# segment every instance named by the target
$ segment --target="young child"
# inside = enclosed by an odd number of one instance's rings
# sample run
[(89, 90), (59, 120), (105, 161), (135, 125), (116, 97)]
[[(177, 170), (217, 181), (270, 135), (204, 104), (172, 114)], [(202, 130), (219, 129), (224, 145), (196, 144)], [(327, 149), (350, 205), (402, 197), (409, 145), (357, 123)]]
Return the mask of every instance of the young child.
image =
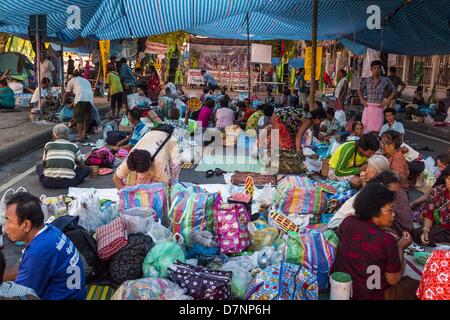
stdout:
[(339, 124), (334, 117), (335, 115), (334, 109), (330, 108), (329, 107), (326, 111), (327, 118), (326, 120), (322, 122), (321, 129), (322, 132), (326, 133), (327, 136), (335, 134), (340, 128)]

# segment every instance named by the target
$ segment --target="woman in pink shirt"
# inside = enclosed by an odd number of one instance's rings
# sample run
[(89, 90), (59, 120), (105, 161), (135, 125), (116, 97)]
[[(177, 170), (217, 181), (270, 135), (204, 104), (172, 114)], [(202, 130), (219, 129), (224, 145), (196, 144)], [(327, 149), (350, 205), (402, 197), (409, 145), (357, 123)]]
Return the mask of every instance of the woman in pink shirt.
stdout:
[(227, 107), (226, 101), (221, 101), (221, 107), (217, 110), (215, 115), (216, 121), (216, 128), (219, 129), (225, 129), (225, 128), (234, 124), (235, 116), (235, 112)]
[(198, 118), (199, 125), (201, 125), (203, 130), (204, 129), (208, 128), (208, 124), (210, 119), (212, 118), (214, 106), (215, 106), (215, 101), (212, 99), (207, 99), (204, 105), (200, 111)]

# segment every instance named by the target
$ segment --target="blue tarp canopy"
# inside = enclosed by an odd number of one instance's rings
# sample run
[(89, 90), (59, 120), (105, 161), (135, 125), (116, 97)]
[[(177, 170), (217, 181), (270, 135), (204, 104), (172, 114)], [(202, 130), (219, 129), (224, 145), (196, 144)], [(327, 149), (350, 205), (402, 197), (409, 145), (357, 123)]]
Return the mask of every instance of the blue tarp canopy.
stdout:
[[(105, 39), (136, 38), (182, 30), (199, 35), (218, 38), (247, 39), (246, 15), (249, 13), (251, 40), (285, 39), (300, 40), (311, 40), (312, 0), (130, 0), (1, 0), (0, 5), (0, 31), (21, 35), (27, 35), (28, 15), (48, 13), (48, 27), (50, 35), (69, 42), (78, 38)], [(407, 5), (404, 0), (319, 0), (318, 40), (348, 39), (350, 43), (398, 54), (421, 55), (446, 54), (450, 52), (450, 7), (447, 0), (413, 0)], [(367, 11), (368, 6), (376, 4), (379, 8), (384, 22), (381, 30), (369, 30), (366, 24), (370, 15)], [(70, 5), (78, 5), (81, 9), (81, 29), (69, 29), (66, 24), (69, 17), (67, 10)]]
[[(297, 69), (305, 67), (304, 66), (304, 59), (302, 58), (292, 58), (294, 59), (289, 59), (289, 61), (288, 65), (293, 68)], [(272, 58), (272, 65), (278, 66), (279, 64), (280, 66), (280, 58)]]

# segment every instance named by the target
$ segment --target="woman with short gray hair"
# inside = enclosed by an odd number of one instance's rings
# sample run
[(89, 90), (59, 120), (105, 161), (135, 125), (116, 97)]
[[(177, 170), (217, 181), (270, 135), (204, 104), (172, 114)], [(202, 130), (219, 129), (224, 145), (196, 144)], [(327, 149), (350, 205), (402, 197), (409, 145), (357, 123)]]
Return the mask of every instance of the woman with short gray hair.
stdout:
[(39, 177), (40, 182), (45, 188), (52, 189), (66, 189), (70, 187), (75, 187), (82, 183), (85, 178), (89, 176), (90, 172), (89, 167), (85, 167), (81, 155), (79, 147), (75, 144), (68, 141), (69, 129), (65, 124), (58, 124), (53, 129), (53, 135), (54, 141), (47, 143), (44, 149), (43, 162), (36, 167), (36, 171)]

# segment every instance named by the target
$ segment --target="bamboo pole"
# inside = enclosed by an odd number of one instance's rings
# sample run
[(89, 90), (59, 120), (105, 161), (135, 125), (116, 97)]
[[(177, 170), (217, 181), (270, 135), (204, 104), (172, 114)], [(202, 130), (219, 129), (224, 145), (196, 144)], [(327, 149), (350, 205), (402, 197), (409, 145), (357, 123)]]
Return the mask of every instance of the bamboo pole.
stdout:
[(310, 108), (312, 111), (314, 105), (316, 88), (316, 68), (317, 46), (317, 30), (318, 8), (318, 0), (314, 0), (313, 2), (313, 6), (312, 29), (312, 64), (311, 79), (310, 102)]

